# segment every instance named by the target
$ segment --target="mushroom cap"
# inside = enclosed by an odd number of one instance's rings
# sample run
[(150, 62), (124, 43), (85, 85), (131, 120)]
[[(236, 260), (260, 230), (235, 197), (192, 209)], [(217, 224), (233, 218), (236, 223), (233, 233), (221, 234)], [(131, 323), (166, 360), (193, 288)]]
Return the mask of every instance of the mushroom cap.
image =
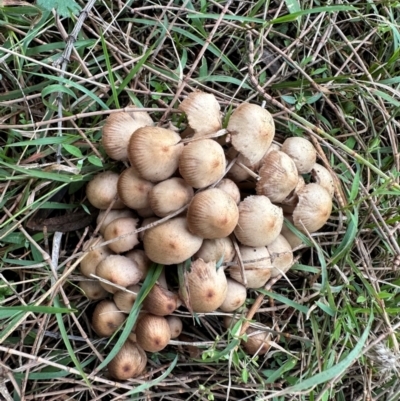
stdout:
[(149, 115), (145, 112), (130, 113), (126, 112), (119, 112), (108, 115), (105, 124), (102, 131), (102, 144), (107, 155), (114, 160), (120, 160), (124, 161), (128, 160), (127, 148), (131, 136), (138, 128), (149, 125), (153, 125), (153, 122)]
[(187, 281), (190, 306), (195, 313), (205, 313), (214, 311), (221, 306), (226, 297), (227, 289), (227, 280), (222, 267), (217, 270), (215, 261), (207, 263), (200, 259), (198, 259), (191, 263), (191, 270), (187, 274)]
[(244, 304), (246, 300), (247, 292), (246, 287), (240, 283), (230, 278), (227, 278), (227, 293), (224, 301), (219, 308), (224, 312), (232, 312), (237, 309)]
[(129, 314), (137, 297), (137, 295), (140, 290), (140, 286), (136, 284), (134, 285), (128, 286), (127, 288), (130, 292), (119, 290), (114, 293), (113, 300), (116, 305), (118, 309), (125, 313)]
[(226, 175), (236, 183), (238, 183), (250, 179), (252, 179), (252, 177), (248, 170), (244, 168), (239, 164), (242, 164), (250, 170), (254, 172), (258, 171), (260, 166), (261, 161), (254, 163), (250, 163), (248, 159), (247, 159), (240, 153), (238, 153), (236, 149), (232, 147), (227, 152), (227, 158), (229, 162), (237, 157), (235, 164), (234, 163)]
[(171, 339), (174, 339), (178, 337), (181, 333), (183, 328), (183, 324), (181, 319), (179, 317), (175, 316), (167, 316), (166, 319), (169, 325), (171, 333)]
[[(103, 236), (104, 234), (105, 229), (110, 222), (117, 219), (117, 218), (126, 217), (135, 218), (136, 216), (134, 212), (131, 210), (126, 208), (124, 209), (109, 210), (106, 216), (105, 215), (107, 211), (108, 210), (100, 210), (96, 222), (98, 224), (102, 223), (101, 227), (100, 227), (99, 231)], [(104, 216), (105, 216), (103, 223), (102, 221)]]
[[(239, 248), (244, 267), (244, 272), (247, 282), (247, 288), (259, 288), (265, 285), (271, 276), (273, 267), (271, 259), (271, 256), (266, 247), (249, 247), (241, 245)], [(231, 266), (229, 270), (230, 276), (235, 280), (243, 284), (240, 266), (237, 257), (235, 261), (237, 263)]]
[(151, 208), (157, 216), (164, 217), (171, 213), (176, 211), (188, 204), (194, 195), (193, 188), (186, 183), (182, 178), (174, 177), (157, 184), (152, 189), (149, 194), (149, 202)]
[(266, 110), (258, 105), (247, 103), (242, 103), (231, 115), (228, 123), (227, 130), (231, 137), (232, 144), (234, 148), (246, 157), (252, 165), (260, 161), (270, 146), (274, 137), (275, 131), (275, 127), (273, 119), (270, 113)]
[(162, 285), (155, 284), (150, 291), (143, 302), (143, 306), (146, 311), (152, 314), (159, 316), (164, 316), (169, 315), (173, 313), (177, 307), (178, 298), (176, 294), (161, 286)]
[(126, 315), (119, 310), (113, 301), (109, 300), (102, 300), (97, 304), (93, 313), (92, 320), (92, 326), (95, 332), (101, 337), (109, 337), (113, 335), (126, 319)]
[[(87, 184), (86, 189), (86, 195), (90, 203), (95, 207), (99, 209), (107, 209), (117, 196), (117, 186), (119, 175), (111, 171), (105, 171), (94, 176), (91, 181)], [(118, 199), (113, 203), (112, 209), (123, 209), (125, 206), (122, 201)]]
[(223, 178), (216, 186), (216, 188), (218, 188), (224, 191), (230, 195), (238, 206), (239, 202), (240, 204), (241, 194), (240, 196), (240, 191), (238, 187), (235, 182), (230, 179), (226, 178)]
[(104, 232), (104, 238), (106, 241), (110, 240), (115, 239), (121, 236), (125, 236), (117, 241), (108, 244), (109, 248), (116, 253), (122, 253), (130, 250), (139, 243), (137, 233), (133, 234), (129, 234), (135, 231), (139, 220), (137, 219), (127, 217), (123, 217), (115, 220), (108, 224)]
[(169, 325), (165, 317), (148, 314), (144, 314), (138, 321), (137, 326), (135, 331), (137, 343), (146, 351), (151, 352), (156, 352), (160, 351), (165, 348), (168, 344), (171, 338), (171, 333)]
[[(85, 276), (90, 278), (92, 273), (94, 274), (96, 270), (97, 265), (104, 259), (112, 254), (111, 250), (106, 246), (96, 248), (88, 252), (85, 256), (80, 263), (80, 272)], [(92, 240), (87, 240), (84, 245), (84, 249), (92, 243)], [(103, 240), (100, 236), (100, 242)]]
[(142, 276), (140, 281), (144, 281), (150, 268), (152, 263), (143, 250), (139, 249), (133, 249), (125, 254), (125, 256), (135, 262), (137, 266), (142, 273)]
[(194, 141), (185, 146), (179, 159), (179, 171), (181, 175), (188, 184), (195, 188), (204, 188), (216, 182), (224, 176), (226, 167), (226, 161), (224, 151), (221, 145), (211, 139), (204, 139), (200, 140)]
[(199, 91), (196, 91), (189, 94), (186, 99), (183, 100), (178, 109), (184, 112), (188, 119), (190, 127), (194, 130), (195, 133), (194, 138), (202, 137), (216, 132), (222, 128), (220, 112), (220, 106), (214, 95)]
[(294, 161), (286, 154), (280, 151), (271, 151), (266, 157), (262, 166), (259, 171), (260, 179), (257, 183), (256, 188), (257, 194), (267, 196), (272, 202), (277, 203), (282, 202), (295, 188), (298, 182), (298, 173)]
[(281, 208), (272, 204), (266, 196), (260, 195), (246, 197), (239, 205), (239, 218), (238, 223), (234, 231), (235, 235), (242, 244), (253, 247), (258, 247), (265, 246), (273, 242), (280, 233), (283, 223), (283, 213)]
[(299, 174), (305, 174), (310, 172), (312, 167), (316, 162), (316, 158), (317, 154), (315, 149), (311, 142), (304, 138), (298, 137), (290, 137), (285, 140), (280, 150), (290, 156), (293, 160), (298, 170)]
[(193, 254), (197, 252), (201, 246), (203, 239), (191, 233), (188, 229), (185, 217), (178, 217), (167, 221), (159, 225), (146, 230), (143, 239), (144, 249), (147, 255), (153, 262), (166, 265), (181, 263), (190, 258)]
[(203, 241), (202, 245), (199, 250), (194, 256), (195, 259), (203, 259), (207, 263), (213, 261), (217, 263), (222, 259), (224, 263), (231, 262), (234, 258), (236, 253), (232, 241), (228, 236), (223, 238), (213, 239), (207, 239)]
[(108, 365), (108, 371), (112, 377), (118, 380), (125, 380), (139, 376), (144, 370), (146, 366), (147, 362), (147, 357), (144, 351), (139, 345), (128, 340), (124, 344), (116, 355), (110, 362)]
[(327, 190), (331, 197), (333, 197), (335, 189), (334, 184), (333, 178), (331, 174), (328, 169), (327, 169), (323, 166), (317, 163), (315, 163), (312, 167), (311, 171), (311, 175), (312, 179), (316, 183), (320, 185)]
[(149, 193), (155, 184), (140, 177), (138, 172), (134, 167), (130, 167), (122, 172), (119, 177), (117, 188), (119, 197), (123, 203), (127, 206), (132, 209), (142, 209), (150, 207), (149, 200)]
[(95, 280), (87, 280), (79, 282), (79, 286), (89, 300), (99, 300), (107, 297), (108, 296), (108, 292), (100, 285), (99, 281)]
[(284, 236), (280, 234), (272, 243), (267, 246), (267, 248), (271, 256), (273, 268), (271, 273), (271, 277), (275, 277), (283, 273), (285, 273), (290, 269), (293, 264), (293, 255), (292, 248), (290, 244)]
[(253, 328), (248, 328), (246, 331), (247, 337), (247, 341), (242, 340), (242, 344), (247, 353), (251, 355), (256, 355), (254, 354), (261, 355), (267, 353), (270, 348), (271, 334), (267, 332), (261, 332)]
[(134, 135), (131, 136), (128, 147), (128, 155), (131, 165), (135, 167), (143, 179), (154, 182), (162, 181), (172, 176), (178, 167), (179, 157), (183, 149), (183, 144), (179, 143), (181, 139), (179, 135), (173, 131), (158, 127), (143, 127), (135, 131)]
[[(120, 255), (111, 255), (101, 262), (99, 264), (96, 269), (96, 275), (115, 284), (125, 288), (138, 283), (141, 278), (142, 274), (136, 263), (124, 256)], [(109, 292), (114, 294), (119, 289), (111, 284), (100, 282), (103, 287)]]
[(292, 232), (284, 222), (283, 227), (282, 225), (281, 235), (287, 240), (290, 245), (293, 250), (302, 244), (303, 244), (302, 240), (294, 233)]
[(326, 189), (317, 184), (312, 183), (306, 185), (302, 191), (298, 193), (299, 201), (293, 213), (293, 218), (294, 224), (300, 231), (312, 233), (320, 229), (327, 221), (331, 215), (332, 207), (332, 198)]
[(216, 188), (211, 188), (204, 191), (197, 193), (193, 198), (189, 206), (187, 214), (187, 222), (189, 230), (194, 234), (206, 239), (222, 238), (231, 234), (237, 225), (239, 214), (238, 208), (232, 197), (223, 190)]

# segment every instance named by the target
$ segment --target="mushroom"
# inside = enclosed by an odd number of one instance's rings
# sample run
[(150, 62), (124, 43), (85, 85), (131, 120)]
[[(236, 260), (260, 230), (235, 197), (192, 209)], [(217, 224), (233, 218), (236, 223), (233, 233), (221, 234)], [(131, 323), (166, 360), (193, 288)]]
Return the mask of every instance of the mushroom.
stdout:
[(220, 180), (225, 175), (226, 161), (224, 151), (221, 145), (211, 139), (203, 139), (192, 142), (185, 146), (179, 159), (179, 171), (181, 175), (188, 184), (195, 188), (204, 188)]
[(258, 105), (247, 103), (242, 103), (232, 114), (229, 119), (227, 130), (231, 137), (231, 141), (234, 148), (239, 151), (252, 165), (260, 161), (270, 146), (274, 137), (275, 131), (275, 127), (273, 119), (270, 113), (266, 110)]
[(104, 232), (104, 237), (106, 241), (107, 241), (121, 237), (123, 237), (107, 245), (113, 251), (117, 253), (122, 253), (130, 250), (139, 243), (137, 233), (133, 233), (135, 232), (138, 221), (137, 219), (126, 217), (122, 217), (124, 218), (119, 218), (109, 223)]
[(279, 235), (272, 243), (267, 246), (267, 248), (271, 256), (273, 268), (271, 274), (272, 278), (277, 276), (288, 271), (292, 267), (293, 263), (293, 254), (291, 245), (283, 235)]
[(332, 209), (332, 198), (326, 189), (319, 185), (314, 183), (306, 185), (302, 191), (298, 193), (299, 201), (293, 213), (293, 218), (294, 224), (300, 231), (312, 233), (318, 230), (326, 223), (330, 216)]
[[(227, 159), (229, 163), (236, 157), (236, 161), (231, 167), (227, 174), (229, 178), (233, 180), (236, 184), (246, 180), (252, 178), (251, 172), (255, 172), (259, 170), (261, 161), (255, 163), (251, 163), (240, 153), (236, 149), (232, 147), (227, 152)], [(244, 165), (247, 169), (243, 167)]]
[(298, 174), (294, 161), (287, 155), (280, 151), (271, 151), (266, 157), (262, 166), (259, 171), (260, 179), (257, 183), (256, 188), (257, 194), (267, 196), (271, 202), (278, 203), (283, 201), (295, 188), (298, 182)]
[(171, 339), (174, 339), (178, 337), (181, 333), (183, 328), (183, 324), (181, 319), (179, 317), (170, 315), (166, 317), (167, 322), (170, 328), (171, 335)]
[(194, 195), (193, 188), (186, 183), (182, 178), (174, 177), (157, 184), (152, 189), (149, 194), (149, 202), (151, 208), (157, 216), (164, 217), (188, 204)]
[(285, 140), (280, 150), (290, 156), (293, 160), (298, 170), (299, 174), (305, 174), (310, 172), (313, 166), (316, 162), (316, 158), (317, 154), (315, 149), (311, 142), (304, 138), (298, 137), (290, 137)]
[[(90, 278), (91, 274), (95, 273), (97, 265), (103, 260), (112, 254), (112, 253), (107, 246), (101, 246), (103, 247), (96, 248), (88, 252), (87, 253), (80, 263), (80, 272), (85, 276)], [(99, 243), (103, 241), (103, 237), (98, 237), (100, 238), (91, 239), (85, 242), (83, 248), (88, 249), (91, 245), (99, 240)]]
[(95, 207), (99, 209), (107, 209), (116, 198), (117, 200), (112, 204), (112, 209), (123, 209), (125, 206), (121, 200), (117, 199), (117, 186), (119, 175), (116, 173), (109, 171), (105, 171), (94, 176), (91, 181), (87, 184), (86, 191), (86, 195), (90, 203)]
[(93, 300), (99, 300), (107, 297), (108, 296), (108, 292), (102, 287), (98, 281), (92, 280), (90, 280), (80, 281), (79, 286), (80, 288), (88, 299)]
[(188, 259), (200, 249), (203, 240), (198, 236), (191, 233), (188, 229), (185, 217), (178, 217), (169, 220), (161, 224), (146, 230), (143, 239), (143, 243), (146, 254), (153, 262), (168, 265), (181, 263)]
[(234, 231), (235, 235), (242, 244), (253, 247), (258, 247), (265, 246), (273, 242), (280, 233), (283, 223), (283, 214), (282, 209), (272, 204), (270, 200), (266, 196), (260, 195), (246, 197), (239, 205), (239, 218), (238, 223)]
[(238, 187), (235, 183), (235, 182), (227, 178), (223, 178), (216, 186), (216, 188), (218, 188), (229, 194), (232, 197), (236, 204), (240, 203), (241, 196), (240, 195), (240, 191)]
[(179, 106), (178, 109), (184, 112), (188, 119), (190, 127), (194, 130), (195, 133), (194, 138), (202, 137), (216, 132), (221, 129), (220, 106), (214, 95), (205, 93), (200, 91), (196, 91), (189, 94), (182, 102)]
[(113, 299), (118, 309), (124, 312), (125, 313), (129, 314), (132, 308), (137, 297), (137, 295), (140, 290), (140, 286), (136, 284), (135, 285), (131, 285), (126, 288), (129, 291), (119, 290), (114, 293)]
[(142, 273), (141, 281), (144, 281), (150, 268), (152, 263), (143, 250), (138, 249), (134, 249), (126, 253), (125, 256), (135, 262), (137, 266)]
[(153, 125), (153, 122), (150, 116), (145, 112), (118, 112), (109, 115), (102, 130), (102, 143), (106, 153), (110, 157), (115, 160), (119, 160), (126, 161), (128, 158), (127, 150), (130, 137), (138, 128)]
[(134, 166), (143, 179), (153, 182), (157, 182), (162, 181), (172, 176), (177, 169), (180, 155), (183, 149), (183, 144), (179, 143), (181, 138), (178, 134), (170, 130), (158, 127), (144, 127), (138, 129), (131, 137), (128, 148), (128, 156), (132, 166)]
[[(138, 283), (142, 276), (142, 272), (138, 268), (135, 262), (122, 255), (111, 255), (101, 262), (99, 264), (96, 269), (96, 275), (106, 280), (119, 286), (125, 287), (125, 288)], [(109, 293), (115, 293), (119, 288), (107, 283), (101, 282), (101, 284)]]
[(164, 316), (169, 315), (173, 313), (177, 307), (178, 298), (176, 294), (162, 287), (161, 285), (155, 284), (150, 291), (143, 302), (143, 306), (147, 312), (159, 316)]
[(158, 352), (165, 348), (169, 342), (171, 338), (171, 333), (169, 325), (165, 317), (148, 314), (144, 314), (138, 321), (135, 332), (136, 332), (136, 340), (139, 345), (146, 351), (151, 352)]
[(111, 337), (122, 324), (126, 320), (126, 315), (119, 310), (113, 301), (109, 300), (101, 300), (96, 306), (93, 313), (92, 320), (92, 326), (95, 332), (101, 337)]
[(235, 255), (235, 250), (232, 242), (229, 237), (223, 238), (204, 240), (198, 252), (194, 256), (195, 259), (203, 259), (207, 263), (213, 261), (218, 263), (221, 259), (225, 263), (229, 263), (234, 259)]
[(116, 210), (108, 210), (108, 213), (106, 214), (107, 210), (101, 210), (98, 215), (96, 222), (98, 224), (102, 223), (101, 224), (99, 231), (103, 236), (104, 234), (105, 229), (110, 222), (117, 219), (117, 218), (126, 217), (135, 218), (136, 216), (134, 212), (132, 210), (128, 209), (118, 209)]
[(207, 239), (223, 238), (231, 234), (237, 224), (239, 216), (238, 208), (232, 197), (223, 190), (216, 188), (211, 188), (196, 194), (190, 203), (187, 214), (187, 222), (189, 230), (194, 234), (200, 237)]
[(320, 185), (327, 190), (331, 197), (333, 197), (335, 189), (334, 184), (333, 178), (331, 174), (328, 169), (327, 169), (323, 166), (317, 163), (315, 163), (312, 168), (311, 171), (311, 175), (312, 181)]
[(226, 312), (233, 312), (245, 303), (247, 294), (246, 287), (240, 283), (230, 278), (227, 278), (227, 293), (225, 298), (223, 302), (220, 306), (221, 311)]
[(251, 355), (256, 355), (254, 354), (261, 355), (266, 354), (270, 348), (271, 344), (270, 345), (271, 339), (271, 334), (266, 332), (260, 331), (250, 327), (246, 330), (247, 338), (246, 340), (242, 340), (242, 344), (247, 353)]

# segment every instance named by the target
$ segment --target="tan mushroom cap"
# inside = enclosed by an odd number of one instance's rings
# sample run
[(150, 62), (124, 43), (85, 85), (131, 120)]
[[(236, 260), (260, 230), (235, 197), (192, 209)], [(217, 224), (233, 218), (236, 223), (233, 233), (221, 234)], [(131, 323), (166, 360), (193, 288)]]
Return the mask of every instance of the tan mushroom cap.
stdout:
[[(105, 171), (94, 176), (91, 181), (87, 184), (86, 189), (86, 195), (90, 203), (95, 207), (99, 209), (107, 209), (117, 196), (117, 186), (119, 175), (116, 173), (109, 171)], [(123, 209), (125, 206), (121, 200), (118, 200), (113, 203), (112, 209)]]
[(259, 247), (267, 245), (274, 241), (279, 234), (283, 224), (283, 213), (281, 208), (272, 204), (268, 198), (262, 195), (256, 195), (245, 198), (239, 205), (239, 218), (238, 223), (234, 231), (235, 235), (242, 244), (253, 247)]
[(318, 230), (325, 225), (331, 214), (332, 208), (332, 198), (326, 189), (317, 184), (312, 183), (306, 185), (302, 191), (298, 193), (299, 201), (293, 213), (293, 218), (294, 224), (300, 231), (312, 233)]
[(108, 224), (104, 232), (104, 239), (107, 241), (121, 237), (123, 237), (113, 242), (108, 244), (108, 246), (113, 252), (117, 253), (121, 253), (126, 252), (130, 250), (139, 243), (137, 233), (130, 234), (135, 231), (139, 220), (137, 219), (127, 217), (123, 217), (115, 220)]
[(108, 292), (100, 285), (99, 281), (95, 280), (85, 280), (87, 281), (83, 281), (79, 282), (79, 286), (88, 299), (93, 300), (98, 300), (106, 298), (108, 296)]
[(171, 333), (171, 339), (174, 339), (178, 337), (181, 333), (183, 328), (183, 324), (181, 319), (179, 317), (175, 316), (167, 316), (166, 319), (169, 325)]
[(267, 332), (258, 330), (254, 328), (248, 328), (246, 331), (247, 337), (247, 341), (242, 340), (242, 344), (247, 353), (251, 355), (263, 355), (267, 353), (271, 346), (270, 342), (271, 340), (271, 334)]
[(180, 155), (183, 149), (183, 144), (179, 143), (181, 139), (179, 135), (173, 131), (158, 127), (144, 127), (138, 129), (131, 137), (128, 148), (128, 156), (132, 166), (136, 168), (142, 178), (154, 182), (162, 181), (172, 176), (177, 169)]
[(298, 182), (298, 174), (296, 166), (293, 160), (286, 154), (280, 151), (271, 151), (266, 157), (262, 166), (259, 171), (260, 179), (257, 183), (256, 188), (258, 195), (266, 195), (272, 202), (277, 203), (282, 202), (295, 188)]
[(253, 164), (261, 160), (271, 144), (275, 134), (275, 127), (273, 119), (270, 113), (266, 110), (258, 105), (247, 103), (242, 103), (232, 114), (228, 122), (227, 130), (231, 137), (232, 144), (236, 150), (240, 152), (245, 157)]
[[(111, 255), (101, 262), (96, 269), (96, 275), (112, 283), (126, 288), (138, 283), (142, 276), (142, 273), (137, 266), (136, 263), (122, 255)], [(113, 294), (119, 290), (116, 286), (100, 281), (101, 285), (109, 292)]]
[[(91, 274), (95, 273), (97, 265), (104, 259), (112, 254), (112, 251), (106, 246), (101, 246), (103, 247), (96, 248), (88, 252), (87, 253), (80, 263), (80, 272), (85, 276), (90, 278)], [(88, 249), (89, 246), (99, 239), (99, 242), (103, 242), (105, 240), (101, 237), (100, 237), (93, 240), (89, 240), (84, 243), (84, 249)]]
[(315, 149), (311, 142), (304, 138), (298, 137), (290, 137), (285, 140), (280, 150), (290, 156), (293, 160), (298, 170), (299, 174), (305, 174), (310, 172), (312, 167), (315, 163), (317, 154)]
[(230, 195), (232, 197), (236, 204), (239, 204), (241, 198), (240, 191), (238, 187), (235, 182), (227, 178), (223, 178), (216, 186), (216, 188), (218, 188), (224, 191)]
[(202, 137), (216, 132), (221, 129), (222, 125), (221, 126), (220, 106), (214, 95), (199, 91), (196, 91), (189, 94), (187, 98), (183, 100), (178, 109), (184, 112), (188, 119), (190, 127), (194, 130), (195, 133), (194, 138)]
[(120, 160), (124, 161), (128, 160), (127, 148), (131, 136), (138, 128), (153, 125), (153, 122), (150, 116), (145, 112), (127, 113), (129, 112), (118, 112), (109, 115), (102, 130), (102, 143), (106, 153), (110, 157), (115, 160)]
[(126, 315), (119, 310), (113, 301), (109, 300), (102, 300), (97, 304), (92, 317), (92, 325), (95, 332), (101, 337), (109, 337), (113, 335), (126, 319)]
[(271, 256), (273, 268), (271, 273), (271, 277), (275, 277), (281, 274), (285, 273), (292, 267), (293, 263), (293, 254), (291, 245), (288, 241), (283, 235), (279, 235), (272, 243), (267, 246), (267, 248)]
[(174, 293), (165, 288), (161, 285), (155, 284), (150, 291), (143, 302), (143, 306), (146, 311), (152, 314), (159, 316), (164, 316), (172, 314), (178, 306), (178, 296)]
[(204, 139), (200, 140), (194, 141), (185, 146), (179, 160), (179, 171), (181, 175), (187, 183), (194, 188), (204, 188), (216, 182), (224, 176), (226, 167), (226, 161), (224, 151), (221, 145), (211, 139)]
[[(254, 163), (250, 163), (242, 154), (238, 153), (236, 149), (232, 147), (227, 152), (227, 159), (229, 163), (236, 157), (236, 162), (232, 166), (226, 175), (236, 183), (240, 183), (241, 182), (252, 178), (251, 172), (255, 172), (259, 170), (261, 161)], [(244, 165), (247, 169), (243, 167)]]
[(135, 218), (136, 216), (134, 212), (130, 209), (124, 208), (126, 209), (123, 209), (109, 210), (107, 214), (106, 215), (107, 210), (100, 210), (100, 211), (96, 220), (96, 223), (98, 224), (102, 223), (99, 231), (103, 236), (104, 234), (105, 229), (110, 222), (117, 219), (117, 218), (126, 217)]
[(219, 307), (221, 311), (226, 312), (232, 312), (237, 309), (244, 304), (246, 300), (247, 292), (246, 287), (240, 283), (230, 278), (227, 278), (227, 293), (224, 301), (220, 307)]
[(236, 253), (232, 241), (228, 236), (224, 238), (212, 239), (208, 239), (204, 240), (202, 245), (199, 250), (194, 256), (195, 259), (203, 259), (207, 263), (213, 261), (218, 263), (221, 259), (225, 263), (231, 262), (234, 258)]
[(334, 181), (332, 176), (328, 169), (327, 169), (323, 166), (317, 163), (315, 163), (312, 168), (311, 171), (312, 180), (316, 183), (320, 185), (327, 190), (331, 197), (333, 197), (335, 189), (334, 185)]
[(203, 239), (191, 233), (188, 228), (186, 218), (182, 217), (178, 217), (167, 221), (159, 225), (146, 230), (143, 239), (144, 249), (147, 255), (153, 262), (166, 265), (181, 263), (188, 259), (192, 256), (200, 249)]
[(157, 316), (150, 314), (146, 314), (138, 320), (136, 331), (136, 338), (137, 342), (145, 351), (152, 352), (156, 352), (160, 351), (165, 348), (168, 344), (171, 338), (171, 333), (169, 325), (166, 319), (162, 316)]
[(131, 285), (126, 288), (129, 291), (119, 290), (114, 293), (113, 300), (116, 305), (118, 309), (125, 313), (129, 314), (133, 306), (138, 294), (140, 290), (140, 286), (136, 284), (135, 285)]
[(155, 185), (149, 193), (149, 202), (151, 208), (157, 216), (164, 217), (188, 204), (194, 196), (193, 188), (186, 183), (182, 178), (173, 177)]
[(143, 250), (139, 249), (133, 249), (125, 254), (125, 256), (135, 262), (138, 268), (141, 270), (142, 274), (141, 281), (144, 281), (150, 268), (152, 263)]
[[(244, 272), (247, 282), (247, 288), (259, 288), (265, 285), (271, 276), (273, 267), (270, 253), (266, 247), (249, 247), (241, 245), (239, 248), (244, 267)], [(244, 284), (238, 259), (235, 259), (236, 264), (232, 265), (229, 270), (230, 275), (232, 278), (240, 283)]]
[(231, 234), (237, 225), (239, 214), (238, 208), (232, 197), (223, 190), (216, 188), (211, 188), (204, 191), (197, 193), (192, 200), (189, 206), (187, 214), (187, 222), (189, 230), (194, 234), (206, 239), (222, 238)]
[(142, 178), (134, 167), (130, 167), (122, 172), (119, 177), (117, 188), (119, 197), (123, 203), (127, 206), (132, 209), (142, 209), (150, 207), (149, 198), (149, 193), (154, 186), (154, 183), (151, 182)]
[[(292, 232), (286, 224), (285, 221), (282, 227), (281, 233), (282, 237), (283, 235), (290, 245), (293, 250), (302, 244), (303, 244), (302, 240), (294, 233)], [(291, 221), (293, 225), (292, 218), (289, 220)]]
[(205, 313), (214, 311), (222, 305), (226, 297), (227, 289), (227, 279), (222, 268), (217, 269), (215, 261), (206, 263), (202, 259), (198, 259), (193, 262), (192, 263), (190, 271), (187, 275), (188, 295), (189, 293), (190, 306), (193, 311), (199, 313)]

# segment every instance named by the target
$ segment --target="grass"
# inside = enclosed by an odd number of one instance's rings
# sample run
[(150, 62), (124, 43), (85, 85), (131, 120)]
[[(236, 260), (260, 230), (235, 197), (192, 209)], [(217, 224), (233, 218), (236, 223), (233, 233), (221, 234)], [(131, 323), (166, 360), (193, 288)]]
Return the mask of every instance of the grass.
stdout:
[[(53, 65), (65, 49), (65, 40), (78, 24), (77, 16), (56, 17), (53, 12), (15, 3), (0, 4), (0, 308), (1, 394), (7, 400), (99, 399), (233, 400), (392, 401), (399, 400), (399, 288), (400, 246), (398, 237), (400, 196), (399, 117), (399, 55), (400, 51), (399, 2), (391, 1), (333, 3), (290, 0), (282, 2), (175, 1), (127, 2), (98, 0), (78, 31), (69, 63)], [(322, 158), (333, 167), (336, 189), (333, 216), (324, 229), (306, 240), (307, 245), (296, 252), (297, 261), (286, 280), (281, 278), (271, 289), (249, 291), (248, 306), (257, 305), (253, 325), (269, 326), (275, 344), (266, 357), (248, 357), (240, 347), (240, 321), (228, 331), (223, 328), (221, 312), (193, 318), (183, 311), (186, 341), (175, 342), (162, 352), (149, 356), (149, 366), (143, 378), (114, 384), (101, 369), (127, 330), (123, 330), (108, 344), (94, 336), (88, 320), (94, 304), (84, 298), (77, 287), (79, 272), (75, 269), (82, 257), (82, 243), (93, 233), (94, 225), (64, 233), (59, 241), (53, 232), (29, 231), (26, 224), (36, 215), (50, 209), (74, 225), (74, 215), (88, 210), (83, 188), (93, 175), (105, 169), (120, 171), (123, 165), (108, 159), (100, 145), (102, 123), (108, 114), (131, 103), (150, 110), (154, 121), (170, 121), (179, 128), (185, 121), (175, 110), (180, 101), (196, 88), (215, 94), (225, 114), (244, 101), (263, 104), (274, 114), (278, 142), (292, 135), (310, 137)], [(67, 191), (61, 200), (52, 198), (64, 187)], [(135, 309), (127, 324), (134, 324)]]

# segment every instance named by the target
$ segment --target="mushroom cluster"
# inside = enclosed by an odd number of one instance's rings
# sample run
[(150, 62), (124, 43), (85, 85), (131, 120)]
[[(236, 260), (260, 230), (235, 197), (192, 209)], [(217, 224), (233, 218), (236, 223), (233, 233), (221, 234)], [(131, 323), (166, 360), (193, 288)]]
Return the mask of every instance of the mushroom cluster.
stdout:
[[(89, 250), (80, 265), (81, 274), (93, 280), (82, 281), (81, 287), (90, 299), (101, 300), (94, 310), (92, 322), (94, 331), (101, 337), (112, 336), (125, 320), (135, 301), (137, 294), (151, 264), (164, 264), (164, 272), (143, 303), (143, 309), (128, 341), (108, 367), (111, 377), (122, 380), (140, 375), (146, 365), (146, 352), (159, 352), (174, 338), (179, 337), (183, 322), (171, 313), (181, 306), (195, 313), (205, 313), (214, 311), (233, 312), (245, 303), (248, 289), (262, 288), (270, 279), (284, 275), (293, 263), (293, 249), (302, 242), (284, 222), (284, 217), (306, 236), (318, 230), (328, 221), (332, 208), (333, 180), (329, 170), (316, 163), (317, 153), (311, 142), (301, 137), (289, 137), (281, 144), (274, 142), (275, 127), (271, 114), (260, 106), (248, 103), (240, 104), (230, 116), (227, 127), (223, 130), (220, 106), (214, 96), (201, 92), (193, 92), (178, 107), (186, 115), (188, 124), (181, 137), (177, 129), (157, 127), (148, 114), (135, 108), (111, 114), (106, 120), (103, 130), (102, 144), (108, 157), (124, 163), (125, 168), (120, 174), (109, 171), (98, 174), (88, 183), (86, 191), (88, 201), (100, 210), (97, 220), (100, 237), (94, 239), (98, 245), (106, 240), (107, 246), (93, 246), (93, 240), (84, 247)], [(169, 272), (176, 272), (173, 266), (191, 260), (184, 283), (172, 285)], [(258, 346), (244, 348), (251, 352), (268, 352), (264, 336)]]

